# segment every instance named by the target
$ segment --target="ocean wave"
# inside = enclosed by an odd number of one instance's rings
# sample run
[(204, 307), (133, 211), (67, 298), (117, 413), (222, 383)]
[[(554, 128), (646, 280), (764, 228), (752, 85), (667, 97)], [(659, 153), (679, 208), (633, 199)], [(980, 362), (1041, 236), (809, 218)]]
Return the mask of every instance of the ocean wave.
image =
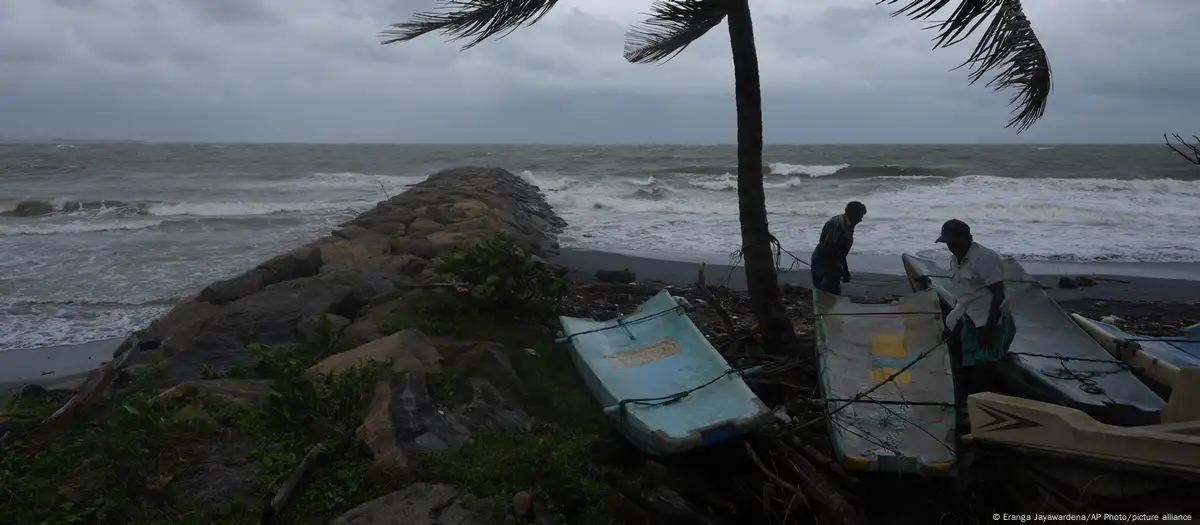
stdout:
[(74, 298), (66, 300), (53, 300), (22, 297), (0, 298), (0, 309), (17, 309), (34, 308), (42, 306), (116, 308), (135, 308), (151, 306), (173, 306), (184, 301), (187, 297), (181, 296), (172, 296), (145, 300), (100, 299), (80, 298)]
[(78, 221), (62, 223), (32, 223), (0, 224), (0, 236), (9, 235), (45, 235), (91, 233), (107, 231), (140, 230), (158, 227), (167, 221), (159, 219), (157, 220), (112, 220)]
[(0, 212), (0, 215), (16, 217), (37, 217), (58, 214), (81, 214), (116, 215), (120, 216), (143, 215), (147, 214), (147, 208), (154, 203), (131, 203), (115, 200), (80, 200), (62, 199), (46, 200), (31, 199), (18, 202)]
[(301, 212), (329, 211), (364, 208), (375, 204), (375, 200), (293, 202), (284, 203), (247, 201), (223, 202), (178, 202), (170, 203), (151, 201), (129, 202), (110, 200), (79, 200), (60, 199), (56, 200), (28, 200), (19, 202), (0, 212), (4, 216), (24, 218), (43, 218), (56, 215), (63, 216), (104, 218), (142, 216), (176, 217), (180, 216), (203, 217), (240, 217)]

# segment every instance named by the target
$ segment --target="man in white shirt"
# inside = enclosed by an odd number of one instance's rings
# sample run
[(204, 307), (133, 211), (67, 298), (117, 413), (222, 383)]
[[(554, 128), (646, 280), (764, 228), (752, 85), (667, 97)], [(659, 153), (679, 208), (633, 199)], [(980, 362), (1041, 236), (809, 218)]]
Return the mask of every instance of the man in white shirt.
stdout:
[(951, 253), (952, 291), (959, 300), (946, 320), (947, 327), (956, 332), (960, 343), (962, 368), (969, 372), (975, 387), (986, 381), (987, 370), (1007, 353), (1017, 330), (1009, 310), (1004, 286), (1003, 263), (1001, 257), (993, 251), (974, 242), (969, 225), (957, 219), (951, 219), (943, 224), (937, 243), (945, 243)]

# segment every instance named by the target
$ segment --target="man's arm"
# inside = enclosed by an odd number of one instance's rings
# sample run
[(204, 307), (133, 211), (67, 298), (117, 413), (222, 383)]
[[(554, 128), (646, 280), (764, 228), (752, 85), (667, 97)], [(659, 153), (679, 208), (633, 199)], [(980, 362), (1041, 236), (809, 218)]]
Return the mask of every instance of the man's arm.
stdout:
[(988, 318), (986, 326), (995, 326), (999, 324), (1001, 320), (1001, 306), (1005, 299), (1005, 289), (1002, 281), (988, 284), (988, 288), (991, 293), (991, 300), (989, 310)]
[(853, 228), (843, 224), (843, 229), (841, 232), (841, 241), (843, 245), (841, 253), (841, 265), (843, 273), (843, 279), (845, 282), (849, 282), (850, 271), (849, 271), (847, 259), (853, 245)]
[(986, 284), (991, 296), (988, 317), (985, 326), (997, 326), (1001, 320), (1001, 307), (1005, 299), (1005, 291), (1003, 281), (1003, 262), (997, 257), (989, 257), (982, 261), (977, 270), (979, 275)]

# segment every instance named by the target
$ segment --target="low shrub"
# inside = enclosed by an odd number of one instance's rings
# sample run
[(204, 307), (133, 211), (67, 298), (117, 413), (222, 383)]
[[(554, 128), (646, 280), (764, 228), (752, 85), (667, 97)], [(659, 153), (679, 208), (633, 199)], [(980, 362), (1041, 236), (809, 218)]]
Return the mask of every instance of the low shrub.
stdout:
[(471, 287), (472, 297), (480, 307), (517, 314), (544, 314), (558, 305), (566, 288), (565, 282), (550, 268), (527, 252), (503, 237), (497, 238), (461, 249), (440, 260), (433, 270), (439, 274), (456, 277)]

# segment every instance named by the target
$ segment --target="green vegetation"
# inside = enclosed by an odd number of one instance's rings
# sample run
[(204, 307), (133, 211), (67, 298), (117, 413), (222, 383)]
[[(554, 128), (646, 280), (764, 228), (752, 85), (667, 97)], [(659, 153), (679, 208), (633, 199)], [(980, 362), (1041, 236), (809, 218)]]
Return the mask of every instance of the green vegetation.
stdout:
[[(504, 283), (523, 283), (524, 291), (509, 293), (482, 285), (469, 299), (459, 299), (450, 294), (417, 292), (384, 323), (389, 331), (413, 328), (466, 341), (492, 341), (502, 343), (519, 377), (527, 412), (538, 421), (530, 432), (482, 434), (470, 443), (420, 458), (421, 470), (405, 474), (374, 469), (370, 458), (356, 453), (344, 438), (360, 425), (361, 410), (383, 368), (363, 366), (335, 375), (312, 378), (304, 371), (327, 356), (346, 350), (326, 317), (317, 318), (305, 343), (289, 349), (250, 345), (251, 365), (225, 372), (206, 369), (201, 374), (208, 379), (249, 379), (270, 385), (266, 397), (242, 399), (192, 392), (173, 397), (160, 397), (157, 369), (138, 370), (135, 379), (105, 402), (89, 422), (64, 432), (29, 434), (0, 446), (0, 514), (15, 523), (258, 524), (265, 496), (274, 494), (313, 446), (323, 443), (336, 449), (308, 475), (309, 480), (282, 516), (282, 523), (324, 524), (355, 506), (401, 488), (415, 480), (448, 483), (473, 496), (508, 502), (517, 491), (527, 491), (569, 523), (610, 523), (605, 468), (591, 459), (591, 448), (610, 432), (602, 415), (577, 378), (568, 355), (553, 346), (548, 316), (531, 313), (546, 312), (563, 283), (540, 265), (531, 269), (508, 254), (525, 255), (509, 245), (491, 243), (447, 258), (443, 267), (474, 286), (490, 280), (480, 266), (492, 268)], [(5, 419), (39, 421), (54, 411), (66, 398), (61, 395), (8, 399)], [(218, 503), (197, 501), (203, 485), (228, 483), (238, 469), (257, 480), (240, 497)], [(452, 389), (462, 377), (488, 374), (469, 365), (445, 362), (442, 373), (430, 379), (435, 391)], [(523, 312), (523, 322), (513, 319), (513, 312)], [(233, 459), (213, 459), (222, 453)]]
[[(277, 490), (313, 445), (331, 440), (329, 428), (344, 432), (357, 426), (357, 411), (365, 399), (377, 370), (365, 367), (314, 379), (303, 375), (304, 370), (338, 349), (328, 322), (317, 323), (308, 342), (290, 351), (263, 347), (253, 348), (255, 374), (229, 374), (271, 381), (270, 397), (260, 404), (194, 393), (158, 400), (156, 369), (141, 370), (130, 388), (115, 395), (89, 424), (58, 435), (32, 435), (6, 443), (0, 451), (0, 513), (13, 518), (13, 523), (256, 523), (262, 507), (258, 495)], [(370, 470), (367, 459), (340, 458), (323, 467), (289, 513), (294, 523), (325, 523), (354, 505), (400, 487), (399, 481)], [(234, 451), (234, 459), (260, 463), (261, 485), (251, 494), (213, 509), (193, 504), (177, 481), (193, 479), (201, 483), (208, 460), (196, 456), (198, 448)], [(39, 420), (50, 414), (62, 400), (8, 399), (10, 417)]]
[(471, 285), (472, 298), (479, 309), (496, 312), (510, 311), (518, 314), (546, 314), (558, 305), (565, 290), (565, 284), (549, 267), (536, 261), (530, 254), (504, 239), (499, 237), (456, 252), (442, 259), (434, 268), (437, 273), (456, 277)]

